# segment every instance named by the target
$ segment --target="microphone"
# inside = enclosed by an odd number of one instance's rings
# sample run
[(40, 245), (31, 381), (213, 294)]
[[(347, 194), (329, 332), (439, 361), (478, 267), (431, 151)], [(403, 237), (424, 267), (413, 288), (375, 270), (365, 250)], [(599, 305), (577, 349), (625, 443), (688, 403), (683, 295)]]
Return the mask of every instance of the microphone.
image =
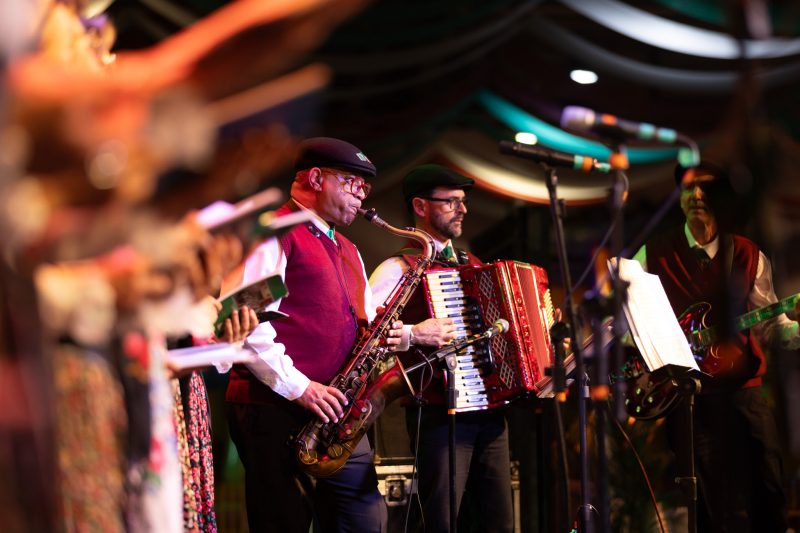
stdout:
[(565, 153), (521, 143), (510, 141), (499, 141), (499, 151), (504, 154), (515, 155), (519, 157), (547, 164), (553, 166), (570, 168), (585, 172), (598, 172), (607, 173), (611, 170), (611, 166), (607, 163), (600, 162), (590, 157)]
[(599, 114), (590, 109), (578, 106), (568, 106), (563, 109), (560, 123), (562, 127), (581, 131), (588, 131), (619, 141), (630, 138), (648, 141), (655, 141), (670, 144), (675, 143), (678, 138), (677, 130), (657, 127), (648, 123), (625, 120), (609, 114)]
[(509, 322), (504, 319), (500, 318), (495, 321), (493, 325), (482, 334), (482, 337), (488, 338), (507, 332), (510, 326)]

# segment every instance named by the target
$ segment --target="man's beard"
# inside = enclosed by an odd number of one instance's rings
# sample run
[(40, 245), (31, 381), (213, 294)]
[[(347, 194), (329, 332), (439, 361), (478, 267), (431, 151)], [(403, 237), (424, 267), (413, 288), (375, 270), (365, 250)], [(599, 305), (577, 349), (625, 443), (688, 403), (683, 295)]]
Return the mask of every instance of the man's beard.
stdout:
[(452, 219), (448, 222), (444, 222), (443, 220), (433, 220), (433, 228), (439, 233), (448, 239), (452, 239), (460, 237), (462, 230), (461, 226), (456, 226), (455, 221), (464, 219)]

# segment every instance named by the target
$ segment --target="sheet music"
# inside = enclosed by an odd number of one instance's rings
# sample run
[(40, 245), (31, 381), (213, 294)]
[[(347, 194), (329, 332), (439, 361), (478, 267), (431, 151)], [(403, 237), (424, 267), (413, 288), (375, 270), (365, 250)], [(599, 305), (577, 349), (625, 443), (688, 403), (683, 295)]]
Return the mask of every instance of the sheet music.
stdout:
[(167, 351), (167, 359), (171, 366), (177, 370), (210, 366), (221, 363), (246, 363), (255, 361), (255, 355), (253, 351), (243, 347), (241, 343), (218, 343), (202, 346), (176, 349)]
[(654, 371), (667, 365), (671, 365), (699, 370), (686, 338), (672, 310), (665, 292), (658, 276), (645, 272), (637, 261), (622, 258), (619, 267), (620, 278), (630, 284), (627, 290), (627, 300), (624, 305), (624, 311), (634, 340), (649, 371)]

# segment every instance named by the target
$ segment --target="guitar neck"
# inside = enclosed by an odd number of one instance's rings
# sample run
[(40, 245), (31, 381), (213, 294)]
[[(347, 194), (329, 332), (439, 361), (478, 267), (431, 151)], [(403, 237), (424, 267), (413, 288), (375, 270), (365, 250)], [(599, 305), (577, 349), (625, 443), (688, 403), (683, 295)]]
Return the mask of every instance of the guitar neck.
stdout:
[(737, 330), (742, 330), (747, 329), (759, 323), (770, 319), (794, 309), (799, 299), (800, 301), (800, 294), (795, 294), (770, 305), (760, 308), (744, 314), (736, 319), (735, 324)]
[[(787, 297), (777, 302), (741, 315), (735, 319), (734, 324), (737, 331), (748, 329), (762, 322), (770, 319), (794, 309), (800, 297), (800, 293)], [(716, 339), (716, 328), (709, 328), (700, 332), (700, 340), (703, 345), (709, 345), (714, 343)]]

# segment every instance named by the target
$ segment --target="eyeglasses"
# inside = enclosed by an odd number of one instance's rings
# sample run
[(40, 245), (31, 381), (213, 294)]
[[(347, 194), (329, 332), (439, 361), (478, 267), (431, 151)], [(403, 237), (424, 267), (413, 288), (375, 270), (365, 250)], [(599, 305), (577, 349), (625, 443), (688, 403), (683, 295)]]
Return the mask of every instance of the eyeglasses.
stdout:
[(353, 196), (357, 196), (362, 193), (365, 199), (370, 193), (372, 186), (370, 183), (366, 182), (364, 178), (350, 174), (344, 174), (340, 171), (332, 169), (321, 169), (326, 173), (337, 177), (342, 184), (343, 191), (352, 194)]
[(469, 200), (467, 197), (461, 198), (454, 197), (446, 198), (423, 197), (419, 197), (429, 201), (439, 202), (443, 203), (443, 208), (448, 211), (453, 211), (462, 206), (465, 208), (467, 207)]

